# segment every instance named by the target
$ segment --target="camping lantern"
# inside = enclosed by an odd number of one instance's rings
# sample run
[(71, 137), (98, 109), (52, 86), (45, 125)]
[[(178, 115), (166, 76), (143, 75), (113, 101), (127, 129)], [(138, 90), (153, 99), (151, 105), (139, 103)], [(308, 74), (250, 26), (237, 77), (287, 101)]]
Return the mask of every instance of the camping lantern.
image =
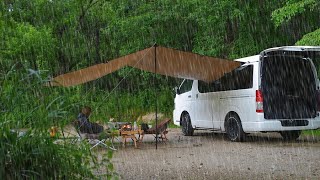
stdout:
[(127, 124), (123, 125), (121, 129), (125, 131), (131, 131), (132, 130), (132, 126), (130, 124)]

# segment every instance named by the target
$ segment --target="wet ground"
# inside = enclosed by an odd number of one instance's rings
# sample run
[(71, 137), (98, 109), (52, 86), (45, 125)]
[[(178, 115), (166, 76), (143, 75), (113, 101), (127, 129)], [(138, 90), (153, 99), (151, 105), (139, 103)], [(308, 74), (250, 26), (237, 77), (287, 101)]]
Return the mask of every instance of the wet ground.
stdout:
[(222, 134), (215, 134), (210, 132), (200, 131), (196, 131), (194, 136), (187, 137), (182, 135), (180, 129), (170, 129), (168, 135), (169, 142), (158, 144), (158, 149), (156, 149), (153, 135), (146, 135), (142, 144), (136, 149), (131, 142), (126, 147), (122, 147), (120, 143), (115, 143), (118, 150), (114, 152), (113, 162), (116, 170), (122, 179), (320, 179), (320, 137), (301, 136), (298, 141), (290, 142), (284, 142), (279, 134), (275, 133), (257, 134), (250, 135), (246, 142), (239, 143), (235, 142), (231, 142)]

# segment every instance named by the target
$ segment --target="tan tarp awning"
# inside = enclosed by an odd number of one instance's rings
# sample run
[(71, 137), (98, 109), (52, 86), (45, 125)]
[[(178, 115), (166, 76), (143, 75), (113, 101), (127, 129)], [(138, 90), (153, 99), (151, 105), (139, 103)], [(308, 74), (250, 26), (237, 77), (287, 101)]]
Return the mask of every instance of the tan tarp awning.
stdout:
[[(54, 86), (73, 86), (97, 79), (113, 72), (125, 66), (129, 66), (154, 73), (179, 78), (202, 80), (208, 82), (218, 79), (226, 73), (230, 72), (241, 65), (239, 62), (205, 56), (197, 54), (172, 49), (159, 46), (154, 46), (110, 61), (106, 63), (99, 64), (73, 72), (68, 73), (55, 77), (51, 83)], [(155, 51), (156, 53), (156, 59), (155, 56)]]

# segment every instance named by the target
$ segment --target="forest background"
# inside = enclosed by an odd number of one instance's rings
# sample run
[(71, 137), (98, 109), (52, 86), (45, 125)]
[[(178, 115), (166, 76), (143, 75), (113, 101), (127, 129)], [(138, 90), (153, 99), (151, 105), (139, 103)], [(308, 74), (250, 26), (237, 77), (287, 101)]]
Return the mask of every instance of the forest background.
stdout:
[[(173, 108), (173, 87), (178, 85), (181, 79), (170, 78), (130, 68), (126, 68), (89, 83), (68, 88), (54, 87), (44, 87), (43, 84), (53, 77), (65, 73), (108, 61), (121, 56), (126, 55), (151, 46), (155, 43), (159, 45), (209, 56), (230, 59), (234, 59), (257, 54), (266, 48), (290, 45), (320, 45), (320, 2), (316, 0), (213, 0), (97, 0), (1, 0), (0, 5), (0, 111), (0, 121), (2, 132), (2, 137), (8, 136), (3, 133), (12, 128), (32, 128), (40, 132), (46, 132), (48, 128), (54, 125), (63, 127), (75, 118), (81, 106), (86, 105), (91, 106), (94, 110), (92, 120), (108, 121), (111, 117), (123, 121), (132, 121), (149, 112), (155, 112), (155, 98), (157, 98), (158, 110), (171, 118)], [(320, 67), (320, 62), (314, 62), (319, 73)]]

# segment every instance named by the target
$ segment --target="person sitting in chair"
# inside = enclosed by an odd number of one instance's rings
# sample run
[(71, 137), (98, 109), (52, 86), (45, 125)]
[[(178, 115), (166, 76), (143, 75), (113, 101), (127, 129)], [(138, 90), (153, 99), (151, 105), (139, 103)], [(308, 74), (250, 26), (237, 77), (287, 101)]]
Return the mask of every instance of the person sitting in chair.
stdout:
[(87, 106), (86, 106), (84, 107), (83, 107), (77, 118), (79, 122), (80, 126), (80, 131), (83, 133), (98, 134), (102, 132), (103, 132), (103, 126), (100, 125), (96, 123), (93, 123), (89, 121), (89, 117), (91, 113), (91, 108)]

